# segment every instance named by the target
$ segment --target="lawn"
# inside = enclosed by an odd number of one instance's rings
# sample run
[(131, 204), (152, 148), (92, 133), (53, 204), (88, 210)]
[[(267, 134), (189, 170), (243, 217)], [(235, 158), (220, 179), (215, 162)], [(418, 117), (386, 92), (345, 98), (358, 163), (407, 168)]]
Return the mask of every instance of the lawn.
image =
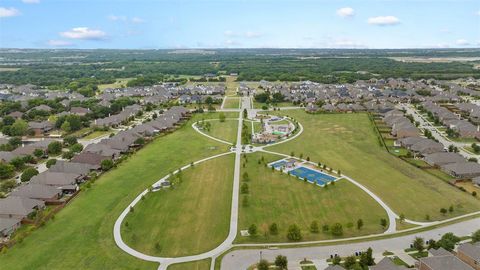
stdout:
[(111, 129), (106, 131), (94, 131), (88, 135), (82, 138), (83, 139), (94, 139), (104, 135), (112, 133)]
[(157, 269), (158, 264), (143, 261), (135, 258), (125, 253), (115, 245), (113, 237), (113, 229), (114, 223), (125, 207), (142, 191), (157, 180), (175, 169), (192, 161), (225, 151), (224, 145), (204, 137), (193, 130), (190, 121), (179, 130), (155, 140), (116, 168), (100, 177), (89, 189), (81, 193), (67, 206), (56, 215), (54, 220), (48, 222), (42, 227), (34, 232), (21, 243), (9, 249), (7, 253), (0, 255), (0, 264), (2, 269)]
[(224, 104), (224, 108), (227, 109), (238, 109), (240, 105), (240, 98), (234, 97), (227, 97)]
[[(424, 221), (428, 214), (431, 220), (436, 220), (480, 210), (480, 204), (477, 200), (453, 187), (435, 176), (425, 172), (395, 157), (387, 152), (384, 147), (379, 146), (378, 140), (367, 114), (323, 114), (311, 115), (299, 110), (286, 112), (302, 124), (305, 131), (296, 139), (283, 144), (266, 148), (270, 150), (289, 154), (293, 151), (298, 155), (303, 153), (304, 157), (309, 156), (314, 162), (324, 162), (331, 167), (340, 170), (363, 184), (380, 197), (395, 211), (399, 214), (403, 213), (409, 219)], [(442, 216), (439, 210), (443, 207), (447, 208), (453, 204), (456, 210), (450, 216)], [(449, 198), (448, 202), (444, 198)]]
[[(380, 233), (384, 230), (380, 225), (380, 219), (387, 217), (385, 212), (374, 200), (351, 183), (344, 179), (337, 182), (327, 188), (323, 188), (307, 183), (287, 174), (272, 170), (259, 162), (263, 156), (266, 163), (282, 158), (280, 156), (263, 153), (256, 153), (247, 156), (247, 161), (241, 173), (247, 172), (250, 179), (247, 183), (249, 187), (249, 194), (241, 196), (239, 216), (239, 230), (246, 230), (252, 223), (258, 227), (259, 232), (257, 237), (242, 237), (239, 232), (236, 242), (240, 243), (253, 242), (280, 242), (289, 241), (286, 237), (287, 229), (291, 224), (296, 224), (302, 229), (303, 241), (330, 239), (334, 237), (330, 233), (323, 233), (321, 227), (326, 224), (330, 226), (337, 222), (342, 224), (344, 232), (343, 237)], [(278, 235), (265, 234), (269, 225), (275, 222), (279, 229)], [(312, 221), (317, 221), (320, 227), (320, 233), (311, 233), (309, 229)], [(363, 220), (364, 226), (361, 230), (357, 230), (356, 223), (359, 218)], [(248, 206), (243, 205), (246, 196), (248, 199)], [(348, 223), (352, 223), (353, 227), (349, 228)]]
[(120, 88), (125, 87), (129, 80), (133, 79), (131, 78), (118, 78), (114, 83), (108, 84), (102, 84), (98, 85), (98, 89), (101, 91), (102, 91), (108, 88)]
[(229, 230), (234, 161), (235, 155), (230, 155), (210, 160), (183, 171), (180, 183), (169, 189), (147, 194), (146, 198), (137, 205), (134, 212), (129, 214), (122, 225), (122, 237), (129, 246), (143, 253), (159, 256), (174, 257), (198, 254), (213, 249), (226, 239)]
[(176, 264), (172, 265), (168, 267), (168, 270), (209, 270), (210, 268), (210, 264), (211, 260), (209, 259), (199, 261), (191, 262)]
[(237, 88), (239, 84), (236, 80), (236, 77), (234, 76), (226, 76), (226, 81), (225, 83), (226, 87), (226, 91), (225, 95), (228, 96), (236, 96), (237, 94)]
[(238, 126), (238, 121), (236, 120), (225, 120), (225, 122), (221, 122), (216, 120), (214, 121), (209, 121), (210, 125), (210, 131), (208, 131), (204, 130), (205, 133), (216, 138), (222, 139), (222, 140), (233, 143), (236, 142)]

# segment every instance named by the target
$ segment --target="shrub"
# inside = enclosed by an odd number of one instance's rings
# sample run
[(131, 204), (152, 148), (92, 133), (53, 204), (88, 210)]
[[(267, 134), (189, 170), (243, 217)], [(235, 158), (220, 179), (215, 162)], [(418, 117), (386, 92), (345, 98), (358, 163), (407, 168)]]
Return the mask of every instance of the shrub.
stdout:
[(295, 224), (293, 224), (289, 226), (287, 233), (287, 238), (292, 241), (298, 241), (302, 239), (302, 236), (300, 228)]
[(21, 180), (22, 182), (26, 182), (30, 180), (33, 176), (38, 175), (39, 172), (34, 168), (30, 167), (30, 168), (25, 169), (21, 176)]
[(49, 168), (54, 165), (56, 164), (57, 160), (55, 159), (49, 159), (48, 161), (47, 159), (46, 166), (48, 168)]

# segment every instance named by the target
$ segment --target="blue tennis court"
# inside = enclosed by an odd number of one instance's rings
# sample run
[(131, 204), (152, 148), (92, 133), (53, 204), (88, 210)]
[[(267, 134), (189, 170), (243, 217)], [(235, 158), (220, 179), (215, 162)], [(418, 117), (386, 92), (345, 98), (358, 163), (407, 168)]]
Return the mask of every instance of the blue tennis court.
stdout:
[(336, 178), (318, 171), (314, 170), (304, 167), (299, 167), (295, 169), (290, 171), (290, 175), (291, 174), (300, 178), (307, 179), (307, 181), (316, 183), (319, 185), (323, 185), (327, 183), (335, 180)]

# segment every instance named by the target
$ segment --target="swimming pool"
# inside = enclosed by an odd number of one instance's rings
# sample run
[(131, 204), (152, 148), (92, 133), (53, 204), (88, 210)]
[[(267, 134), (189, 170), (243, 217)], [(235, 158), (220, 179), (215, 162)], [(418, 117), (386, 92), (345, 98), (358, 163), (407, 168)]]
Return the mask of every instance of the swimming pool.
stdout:
[(270, 165), (273, 167), (277, 169), (278, 168), (280, 168), (284, 166), (284, 164), (285, 166), (287, 162), (285, 160), (281, 160), (281, 161), (276, 162)]
[(336, 178), (318, 171), (314, 170), (311, 169), (306, 167), (301, 166), (291, 171), (290, 170), (290, 174), (298, 177), (303, 179), (307, 179), (307, 181), (316, 183), (319, 185), (324, 185), (327, 183), (334, 181)]

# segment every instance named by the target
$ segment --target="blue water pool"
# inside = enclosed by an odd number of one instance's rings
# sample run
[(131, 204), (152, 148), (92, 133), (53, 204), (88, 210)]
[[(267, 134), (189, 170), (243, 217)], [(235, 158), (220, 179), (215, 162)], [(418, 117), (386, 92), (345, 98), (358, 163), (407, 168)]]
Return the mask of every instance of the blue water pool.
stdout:
[(318, 171), (310, 169), (311, 168), (302, 167), (302, 166), (290, 171), (290, 174), (296, 176), (300, 178), (307, 179), (307, 181), (316, 183), (319, 185), (323, 185), (327, 183), (335, 180), (336, 178)]
[(285, 165), (286, 165), (287, 162), (285, 160), (281, 160), (281, 161), (276, 162), (270, 165), (275, 168), (280, 168)]

